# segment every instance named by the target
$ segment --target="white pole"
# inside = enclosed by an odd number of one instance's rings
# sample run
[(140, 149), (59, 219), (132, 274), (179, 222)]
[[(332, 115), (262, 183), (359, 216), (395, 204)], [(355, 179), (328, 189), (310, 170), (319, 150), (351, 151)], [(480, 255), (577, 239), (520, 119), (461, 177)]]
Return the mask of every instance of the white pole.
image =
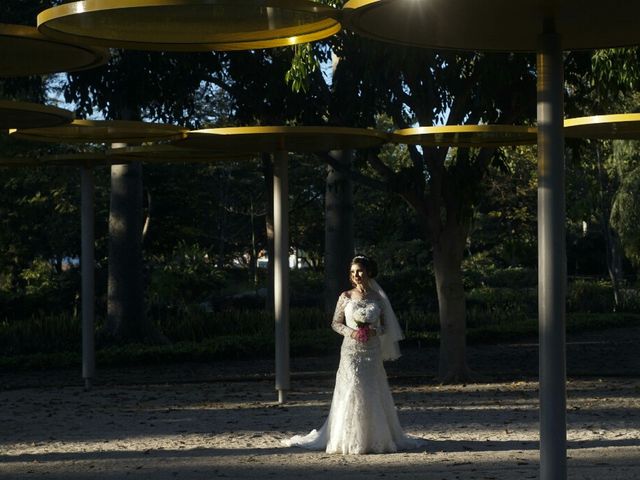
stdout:
[(276, 363), (276, 388), (279, 398), (279, 403), (285, 403), (287, 393), (290, 389), (289, 338), (289, 248), (288, 203), (288, 175), (287, 152), (276, 152), (274, 156), (274, 170), (273, 193), (274, 217), (274, 296)]
[(95, 339), (94, 335), (95, 285), (94, 219), (94, 197), (95, 187), (93, 169), (89, 164), (82, 166), (81, 171), (81, 278), (82, 284), (81, 291), (82, 325), (82, 373), (85, 384), (85, 389), (90, 389), (92, 381), (95, 375)]
[(565, 183), (563, 122), (563, 62), (560, 36), (553, 31), (540, 36), (537, 60), (538, 165), (538, 206), (539, 330), (540, 434), (540, 480), (563, 480), (567, 479), (566, 444), (566, 381), (565, 302), (567, 277), (566, 268), (565, 223)]

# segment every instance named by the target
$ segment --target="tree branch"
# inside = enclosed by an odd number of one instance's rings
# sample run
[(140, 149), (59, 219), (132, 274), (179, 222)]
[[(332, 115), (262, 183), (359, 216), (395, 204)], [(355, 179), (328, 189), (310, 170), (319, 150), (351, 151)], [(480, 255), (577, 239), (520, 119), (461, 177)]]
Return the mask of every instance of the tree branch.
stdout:
[(352, 169), (344, 168), (344, 165), (337, 161), (327, 152), (322, 152), (317, 155), (326, 163), (340, 173), (344, 174), (352, 180), (356, 182), (374, 189), (384, 191), (389, 191), (389, 185), (383, 181), (377, 180), (368, 176), (364, 175), (357, 171)]
[(478, 80), (479, 71), (476, 67), (476, 57), (472, 61), (473, 71), (465, 78), (461, 87), (456, 89), (457, 94), (454, 98), (450, 109), (450, 113), (447, 120), (447, 125), (454, 125), (461, 124), (469, 109), (468, 107), (469, 99), (473, 90), (473, 86)]

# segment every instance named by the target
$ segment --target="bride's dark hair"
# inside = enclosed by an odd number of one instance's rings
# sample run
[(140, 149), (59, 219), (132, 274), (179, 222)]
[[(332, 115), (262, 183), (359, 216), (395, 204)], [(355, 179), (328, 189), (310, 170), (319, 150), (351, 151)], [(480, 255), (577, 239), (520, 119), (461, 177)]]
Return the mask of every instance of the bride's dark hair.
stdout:
[(357, 255), (351, 260), (351, 265), (357, 264), (363, 266), (367, 273), (370, 278), (375, 278), (378, 273), (377, 263), (371, 258), (364, 255)]

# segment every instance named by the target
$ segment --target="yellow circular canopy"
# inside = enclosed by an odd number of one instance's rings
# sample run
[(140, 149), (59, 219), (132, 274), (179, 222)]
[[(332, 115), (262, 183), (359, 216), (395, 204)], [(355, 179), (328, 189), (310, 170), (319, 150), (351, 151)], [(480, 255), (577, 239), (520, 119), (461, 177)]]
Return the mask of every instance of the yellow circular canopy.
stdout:
[(562, 47), (567, 50), (627, 46), (640, 44), (640, 31), (637, 20), (640, 16), (640, 2), (625, 0), (487, 0), (478, 1), (470, 0), (349, 0), (344, 7), (343, 23), (345, 27), (365, 36), (384, 41), (412, 46), (441, 49), (492, 51), (537, 51), (537, 38), (543, 31), (543, 23), (552, 23), (562, 39)]
[(220, 128), (198, 130), (189, 132), (184, 140), (175, 143), (177, 145), (195, 148), (204, 148), (220, 152), (224, 151), (253, 153), (287, 151), (294, 152), (304, 152), (327, 151), (339, 149), (354, 149), (367, 148), (381, 145), (389, 140), (388, 135), (382, 132), (366, 129), (341, 127), (261, 126), (259, 127), (242, 127)]
[(402, 143), (414, 145), (452, 147), (494, 147), (518, 145), (535, 144), (537, 140), (537, 131), (535, 127), (504, 125), (457, 125), (449, 126), (418, 127), (398, 130), (393, 133), (393, 140), (397, 143)]
[(183, 148), (172, 145), (150, 145), (146, 146), (115, 148), (107, 151), (107, 155), (115, 160), (130, 161), (140, 161), (148, 163), (211, 163), (223, 161), (242, 161), (251, 159), (252, 155), (246, 153), (222, 152), (213, 152), (209, 150)]
[(171, 125), (131, 121), (120, 121), (76, 120), (69, 124), (57, 127), (11, 130), (11, 135), (21, 139), (57, 143), (137, 143), (174, 140), (185, 137), (187, 130), (181, 127)]
[(640, 139), (640, 114), (635, 113), (633, 114), (616, 114), (574, 118), (565, 120), (564, 125), (565, 136), (569, 138), (617, 139)]
[(0, 100), (0, 129), (47, 127), (56, 126), (71, 122), (74, 116), (73, 112), (64, 109), (27, 102), (13, 101), (6, 101)]
[(39, 33), (35, 27), (9, 24), (0, 24), (0, 77), (45, 74), (57, 72), (68, 72), (92, 68), (108, 62), (109, 55), (106, 49), (80, 45), (76, 45), (52, 40)]
[(96, 45), (144, 50), (183, 51), (237, 50), (277, 47), (319, 40), (337, 33), (341, 27), (336, 18), (338, 11), (331, 7), (309, 0), (84, 0), (60, 5), (41, 12), (37, 20), (39, 30), (48, 36)]

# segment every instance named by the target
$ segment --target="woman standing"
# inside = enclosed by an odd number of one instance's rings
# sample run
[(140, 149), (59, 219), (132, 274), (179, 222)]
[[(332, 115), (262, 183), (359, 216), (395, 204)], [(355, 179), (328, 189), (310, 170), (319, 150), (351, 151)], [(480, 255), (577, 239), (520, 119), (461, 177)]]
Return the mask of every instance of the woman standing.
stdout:
[(374, 279), (377, 273), (376, 262), (365, 256), (357, 256), (351, 261), (350, 278), (354, 288), (341, 294), (338, 300), (331, 327), (344, 337), (331, 407), (328, 418), (320, 430), (314, 430), (306, 436), (297, 435), (284, 442), (287, 446), (298, 446), (315, 450), (325, 450), (329, 453), (356, 454), (393, 452), (419, 447), (423, 441), (405, 435), (400, 425), (382, 361), (393, 360), (400, 356), (398, 341), (403, 338), (397, 319), (386, 295)]

